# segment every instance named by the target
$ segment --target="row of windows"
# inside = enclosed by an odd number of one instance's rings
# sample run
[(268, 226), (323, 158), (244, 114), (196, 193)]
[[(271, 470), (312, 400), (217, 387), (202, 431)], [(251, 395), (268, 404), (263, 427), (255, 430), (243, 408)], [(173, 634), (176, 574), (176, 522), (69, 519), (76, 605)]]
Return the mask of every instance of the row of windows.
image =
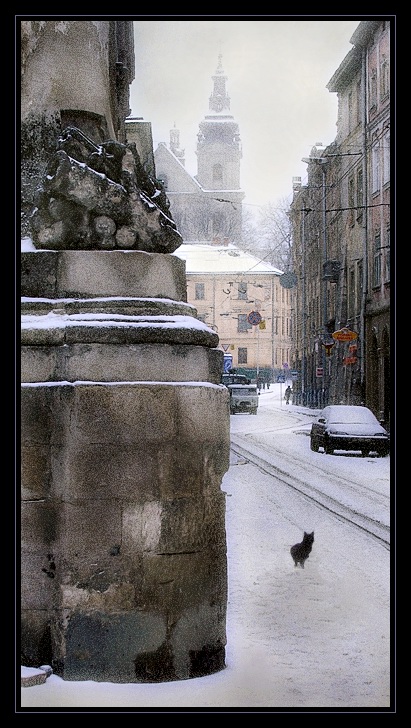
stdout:
[[(240, 300), (248, 300), (248, 284), (245, 282), (239, 282), (237, 288), (237, 298)], [(195, 300), (205, 300), (205, 284), (201, 282), (195, 282)], [(281, 298), (282, 302), (286, 302), (288, 290), (281, 288)], [(274, 289), (274, 293), (276, 301), (278, 298), (278, 289)]]
[[(276, 355), (276, 360), (274, 365), (278, 367), (282, 367), (283, 362), (288, 361), (289, 357), (289, 350), (277, 350)], [(238, 347), (238, 365), (246, 365), (248, 362), (248, 352), (247, 348), (243, 347)]]
[[(273, 334), (278, 336), (279, 332), (279, 327), (278, 325), (280, 321), (281, 335), (284, 336), (291, 336), (291, 319), (287, 317), (281, 316), (283, 317), (277, 317), (274, 319)], [(245, 333), (252, 329), (253, 329), (253, 325), (249, 323), (248, 318), (248, 314), (238, 314), (237, 319), (237, 333)], [(204, 323), (207, 323), (205, 314), (201, 315), (199, 313), (198, 319)]]

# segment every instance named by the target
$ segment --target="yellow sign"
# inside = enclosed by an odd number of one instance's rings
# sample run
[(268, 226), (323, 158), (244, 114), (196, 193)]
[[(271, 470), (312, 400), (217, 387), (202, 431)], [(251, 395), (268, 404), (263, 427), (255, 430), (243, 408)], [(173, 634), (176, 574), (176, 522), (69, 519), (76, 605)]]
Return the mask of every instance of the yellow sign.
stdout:
[(261, 330), (265, 330), (266, 328), (266, 324), (265, 320), (262, 320), (259, 324), (259, 329)]
[(343, 342), (351, 341), (357, 339), (358, 335), (357, 333), (345, 327), (341, 329), (336, 331), (332, 334), (332, 338), (338, 341), (345, 341)]

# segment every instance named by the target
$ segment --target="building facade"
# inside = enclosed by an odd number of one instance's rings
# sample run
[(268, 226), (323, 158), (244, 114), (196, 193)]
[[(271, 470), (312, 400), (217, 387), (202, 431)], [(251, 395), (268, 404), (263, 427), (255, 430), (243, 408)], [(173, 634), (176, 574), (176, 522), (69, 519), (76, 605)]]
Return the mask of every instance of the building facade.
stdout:
[(301, 400), (319, 407), (326, 403), (367, 404), (387, 426), (390, 419), (390, 77), (390, 21), (363, 21), (350, 39), (353, 46), (327, 85), (328, 91), (338, 93), (337, 139), (327, 147), (315, 145), (307, 159), (308, 183), (303, 186), (296, 180), (290, 213), (293, 225), (293, 255), (297, 281), (293, 297), (294, 337), (293, 365), (302, 372), (297, 387)]
[(252, 378), (267, 383), (274, 381), (283, 368), (290, 361), (291, 345), (290, 290), (281, 285), (282, 275), (281, 271), (232, 245), (183, 244), (174, 254), (186, 261), (187, 281), (187, 300), (196, 308), (198, 317), (219, 335), (219, 347), (232, 356), (232, 367)]

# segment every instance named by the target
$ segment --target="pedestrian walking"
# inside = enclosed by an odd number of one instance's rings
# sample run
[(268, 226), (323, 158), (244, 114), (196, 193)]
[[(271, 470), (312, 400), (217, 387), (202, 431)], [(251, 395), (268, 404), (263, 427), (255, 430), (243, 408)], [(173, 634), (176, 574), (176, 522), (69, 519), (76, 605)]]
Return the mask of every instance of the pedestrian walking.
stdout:
[(292, 390), (290, 386), (287, 386), (284, 396), (286, 401), (287, 406), (289, 404), (290, 398), (292, 394)]

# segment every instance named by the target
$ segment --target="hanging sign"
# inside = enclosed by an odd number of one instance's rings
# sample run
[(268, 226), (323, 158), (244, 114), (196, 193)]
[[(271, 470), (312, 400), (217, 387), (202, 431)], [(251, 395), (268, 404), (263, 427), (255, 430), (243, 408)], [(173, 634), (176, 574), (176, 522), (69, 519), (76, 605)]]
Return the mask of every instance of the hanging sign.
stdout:
[(336, 342), (333, 341), (331, 342), (323, 342), (322, 346), (323, 345), (326, 351), (326, 355), (329, 356), (331, 355), (331, 351)]
[(332, 333), (332, 338), (336, 340), (345, 342), (350, 341), (357, 339), (358, 335), (357, 333), (345, 327)]

